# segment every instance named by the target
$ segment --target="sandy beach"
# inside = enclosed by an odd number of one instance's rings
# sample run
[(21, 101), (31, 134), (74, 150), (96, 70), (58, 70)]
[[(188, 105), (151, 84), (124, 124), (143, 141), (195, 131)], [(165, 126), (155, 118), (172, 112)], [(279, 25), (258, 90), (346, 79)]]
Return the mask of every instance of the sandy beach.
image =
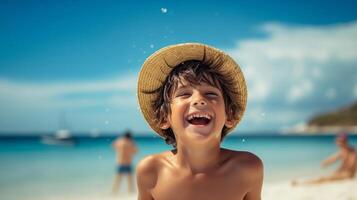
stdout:
[(340, 200), (357, 200), (357, 177), (352, 180), (347, 180), (335, 182), (327, 183), (316, 185), (306, 185), (292, 186), (290, 181), (274, 183), (268, 183), (264, 185), (262, 195), (262, 199), (267, 200), (287, 200), (285, 199), (294, 200)]

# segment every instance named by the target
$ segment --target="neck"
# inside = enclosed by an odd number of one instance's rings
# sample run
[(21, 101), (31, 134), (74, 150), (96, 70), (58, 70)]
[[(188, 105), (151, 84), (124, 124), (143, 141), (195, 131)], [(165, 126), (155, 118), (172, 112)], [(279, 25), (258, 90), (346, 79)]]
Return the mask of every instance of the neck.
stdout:
[(179, 166), (184, 167), (190, 170), (193, 174), (209, 172), (212, 169), (216, 167), (219, 163), (220, 148), (220, 144), (218, 141), (217, 143), (209, 145), (182, 145), (178, 143), (177, 149), (177, 153), (176, 155)]

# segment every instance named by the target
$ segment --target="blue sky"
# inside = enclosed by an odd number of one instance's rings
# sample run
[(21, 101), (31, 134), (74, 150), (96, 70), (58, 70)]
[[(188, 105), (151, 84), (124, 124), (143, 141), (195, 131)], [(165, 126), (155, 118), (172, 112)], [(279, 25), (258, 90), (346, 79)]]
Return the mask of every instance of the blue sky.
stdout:
[(0, 131), (7, 133), (12, 132), (20, 132), (53, 131), (59, 128), (59, 114), (65, 113), (69, 128), (75, 131), (120, 131), (131, 128), (134, 132), (147, 133), (151, 131), (140, 114), (136, 99), (136, 81), (138, 72), (145, 58), (158, 49), (167, 45), (184, 42), (197, 42), (209, 44), (227, 52), (240, 64), (248, 82), (249, 97), (247, 112), (237, 131), (252, 131), (279, 130), (302, 123), (315, 114), (349, 104), (357, 100), (357, 22), (356, 3), (352, 1), (271, 1), (267, 3), (263, 1), (181, 1), (166, 0), (160, 1), (0, 1)]

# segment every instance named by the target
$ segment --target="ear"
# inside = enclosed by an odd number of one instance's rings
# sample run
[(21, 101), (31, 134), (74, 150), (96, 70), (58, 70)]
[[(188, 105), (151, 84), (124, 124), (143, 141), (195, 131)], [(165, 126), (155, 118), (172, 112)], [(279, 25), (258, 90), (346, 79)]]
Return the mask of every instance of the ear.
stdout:
[(232, 128), (234, 124), (234, 121), (229, 119), (226, 119), (225, 126), (228, 128)]
[(170, 123), (166, 120), (160, 124), (160, 128), (164, 130), (168, 129), (169, 127), (170, 129)]

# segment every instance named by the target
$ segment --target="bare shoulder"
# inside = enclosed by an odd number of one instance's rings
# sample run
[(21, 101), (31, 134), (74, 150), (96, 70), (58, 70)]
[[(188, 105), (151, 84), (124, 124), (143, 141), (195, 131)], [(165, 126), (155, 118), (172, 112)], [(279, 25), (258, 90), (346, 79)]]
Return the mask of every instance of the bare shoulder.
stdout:
[(253, 153), (242, 151), (231, 151), (233, 150), (222, 149), (222, 157), (225, 164), (225, 170), (233, 180), (232, 182), (239, 184), (241, 188), (245, 193), (244, 199), (261, 199), (261, 192), (263, 181), (263, 163), (261, 159)]
[(257, 169), (262, 169), (263, 167), (263, 163), (261, 159), (256, 155), (250, 152), (240, 151), (234, 151), (235, 159), (236, 157), (237, 161), (240, 161), (246, 164), (250, 167), (255, 167)]
[(112, 145), (116, 147), (121, 144), (121, 139), (117, 139), (113, 141), (112, 144)]
[(156, 155), (149, 155), (141, 160), (138, 164), (136, 168), (137, 178), (138, 176), (138, 181), (141, 180), (146, 182), (148, 182), (144, 180), (153, 179), (157, 173), (159, 161), (159, 157)]
[(262, 160), (256, 155), (250, 152), (242, 151), (236, 151), (224, 149), (226, 159), (229, 160), (230, 165), (233, 166), (240, 166), (238, 167), (234, 167), (235, 170), (236, 168), (237, 173), (241, 174), (242, 173), (246, 175), (249, 175), (250, 178), (261, 179), (262, 179), (263, 175), (263, 171), (264, 169)]
[(250, 152), (244, 151), (237, 151), (225, 149), (222, 149), (223, 154), (226, 156), (223, 156), (227, 159), (232, 160), (230, 161), (237, 163), (235, 164), (240, 164), (249, 165), (249, 167), (253, 167), (254, 166), (259, 167), (257, 168), (263, 167), (263, 163), (261, 159), (256, 155)]
[(145, 170), (143, 171), (157, 169), (161, 164), (163, 162), (168, 159), (167, 158), (169, 153), (169, 151), (168, 151), (157, 154), (153, 154), (145, 157), (138, 163), (137, 170)]
[(140, 185), (146, 188), (153, 188), (155, 185), (157, 180), (158, 174), (163, 165), (164, 161), (166, 160), (166, 156), (167, 152), (162, 153), (150, 155), (142, 159), (138, 164), (136, 169), (137, 179), (138, 185)]

